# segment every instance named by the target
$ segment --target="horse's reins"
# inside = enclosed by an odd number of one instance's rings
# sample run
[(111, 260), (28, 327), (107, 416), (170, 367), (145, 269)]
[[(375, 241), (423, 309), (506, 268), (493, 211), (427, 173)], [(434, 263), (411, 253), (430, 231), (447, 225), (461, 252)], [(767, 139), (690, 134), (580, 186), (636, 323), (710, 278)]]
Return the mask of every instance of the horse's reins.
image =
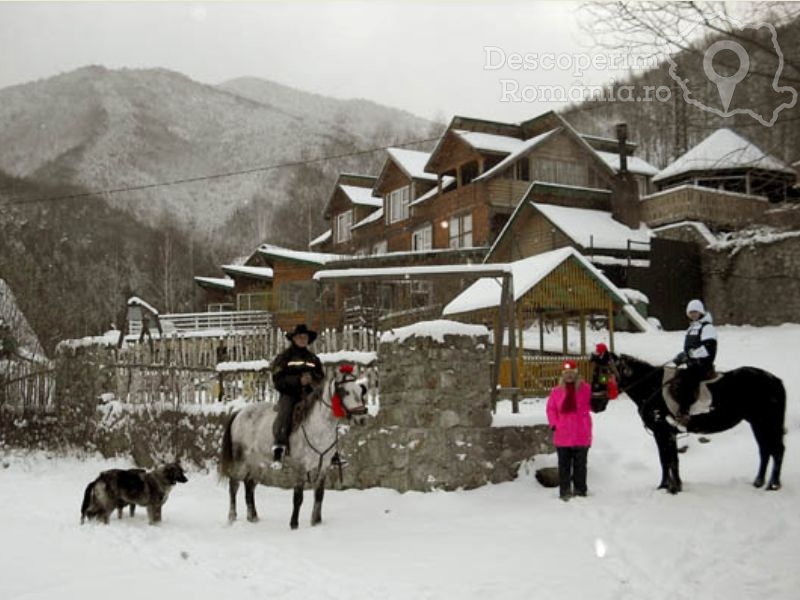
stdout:
[[(301, 428), (304, 438), (308, 446), (319, 456), (318, 465), (318, 471), (321, 472), (324, 458), (325, 455), (338, 445), (338, 423), (335, 428), (335, 438), (331, 445), (321, 451), (314, 446), (309, 438), (305, 428), (305, 423), (301, 423)], [(357, 381), (355, 376), (346, 374), (339, 383), (333, 378), (330, 383), (331, 391), (331, 398), (335, 395), (342, 384)], [(345, 412), (348, 419), (353, 415), (363, 413), (356, 413), (348, 409), (342, 401), (341, 405)], [(325, 404), (324, 395), (318, 401), (329, 410), (333, 410), (332, 404)], [(339, 468), (340, 474), (340, 480), (342, 475), (341, 464)]]

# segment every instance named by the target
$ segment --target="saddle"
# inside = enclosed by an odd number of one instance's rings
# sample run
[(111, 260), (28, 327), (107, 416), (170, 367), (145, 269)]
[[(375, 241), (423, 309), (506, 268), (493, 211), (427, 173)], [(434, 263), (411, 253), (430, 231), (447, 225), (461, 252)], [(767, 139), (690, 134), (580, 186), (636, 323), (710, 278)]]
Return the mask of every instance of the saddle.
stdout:
[[(707, 386), (717, 381), (722, 377), (722, 373), (714, 371), (708, 374), (706, 378), (700, 381), (694, 390), (686, 390), (681, 380), (684, 370), (666, 366), (664, 370), (664, 375), (662, 383), (662, 394), (668, 409), (674, 417), (679, 417), (682, 406), (689, 406), (688, 415), (693, 416), (711, 412), (712, 395)], [(684, 397), (687, 393), (694, 393), (690, 398)]]

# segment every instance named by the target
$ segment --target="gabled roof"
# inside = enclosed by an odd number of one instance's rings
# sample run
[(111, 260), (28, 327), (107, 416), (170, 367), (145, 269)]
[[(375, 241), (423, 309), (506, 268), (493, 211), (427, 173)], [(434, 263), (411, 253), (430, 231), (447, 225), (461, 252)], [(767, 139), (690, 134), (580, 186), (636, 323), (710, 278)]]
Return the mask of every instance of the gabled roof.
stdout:
[(219, 278), (196, 276), (194, 278), (196, 283), (202, 287), (209, 287), (228, 291), (234, 289), (235, 281), (229, 278)]
[[(337, 181), (325, 206), (322, 212), (327, 219), (330, 215), (330, 207), (338, 191), (342, 191), (351, 203), (359, 205), (363, 205), (374, 206), (372, 199), (372, 190), (377, 178), (375, 176), (346, 173), (342, 173), (337, 177)], [(381, 202), (379, 198), (375, 200)]]
[[(571, 137), (593, 157), (598, 167), (607, 171), (612, 176), (619, 170), (613, 167), (613, 159), (595, 148), (609, 143), (609, 139), (579, 134), (564, 118), (551, 110), (521, 124), (505, 124), (505, 129), (499, 127), (504, 124), (491, 123), (489, 127), (482, 122), (476, 121), (475, 130), (465, 129), (473, 123), (461, 117), (455, 117), (435, 147), (426, 166), (426, 171), (433, 172), (432, 164), (438, 156), (448, 135), (454, 136), (477, 151), (487, 153), (505, 155), (503, 161), (477, 178), (479, 180), (490, 178), (506, 168), (516, 160), (532, 150), (551, 136), (563, 131)], [(645, 173), (655, 169), (644, 161), (630, 157), (629, 162), (629, 171)], [(635, 164), (637, 171), (633, 171), (630, 166)], [(636, 145), (628, 144), (628, 148), (633, 149)]]
[(430, 181), (437, 181), (436, 175), (425, 172), (424, 168), (431, 154), (425, 152), (395, 148), (389, 148), (387, 151), (389, 157), (409, 178)]
[(277, 259), (294, 262), (323, 265), (329, 262), (351, 258), (350, 256), (324, 253), (319, 253), (294, 250), (268, 244), (262, 244), (257, 251), (268, 258)]
[[(638, 157), (632, 156), (627, 156), (627, 165), (628, 171), (635, 174), (639, 174), (647, 176), (652, 176), (658, 173), (658, 169), (646, 161)], [(595, 153), (617, 174), (620, 168), (620, 158), (619, 153), (595, 150)]]
[(273, 270), (268, 267), (259, 267), (240, 265), (222, 265), (222, 269), (226, 274), (236, 276), (242, 276), (264, 280), (271, 280), (273, 277)]
[[(436, 196), (439, 191), (438, 185), (433, 188), (409, 204), (409, 208), (422, 203)], [(446, 191), (456, 183), (456, 178), (446, 175), (442, 177), (442, 192)]]
[(339, 188), (344, 192), (347, 197), (354, 205), (358, 205), (372, 207), (378, 207), (382, 206), (383, 202), (382, 198), (378, 197), (372, 195), (372, 188), (368, 188), (344, 185), (339, 185)]
[(598, 210), (573, 208), (549, 204), (531, 202), (531, 206), (539, 212), (573, 241), (584, 248), (611, 249), (627, 249), (629, 240), (640, 243), (649, 243), (652, 236), (651, 230), (643, 224), (637, 229), (633, 229), (614, 219), (609, 212)]
[(729, 129), (722, 128), (717, 130), (676, 160), (659, 172), (652, 180), (656, 182), (696, 171), (702, 171), (746, 169), (756, 169), (794, 174), (793, 170), (780, 160), (765, 153), (755, 145)]
[[(512, 268), (514, 284), (513, 296), (515, 303), (560, 265), (571, 258), (576, 260), (609, 294), (617, 305), (625, 305), (627, 300), (620, 290), (574, 248), (566, 247), (537, 255), (507, 264)], [(497, 307), (500, 305), (502, 284), (498, 279), (484, 278), (475, 282), (444, 307), (442, 314), (446, 316)]]
[(356, 223), (351, 226), (351, 230), (362, 227), (371, 223), (381, 220), (384, 214), (384, 210), (381, 206), (379, 209), (371, 213), (360, 221)]
[(309, 242), (309, 248), (322, 244), (331, 238), (332, 234), (332, 230), (328, 229), (323, 233)]
[(481, 151), (506, 154), (516, 152), (526, 142), (520, 138), (489, 133), (467, 131), (463, 130), (453, 130), (453, 133), (475, 149)]
[(476, 180), (488, 179), (511, 165), (523, 155), (554, 135), (564, 130), (562, 128), (558, 128), (535, 136), (521, 143), (518, 148), (499, 163), (476, 178)]

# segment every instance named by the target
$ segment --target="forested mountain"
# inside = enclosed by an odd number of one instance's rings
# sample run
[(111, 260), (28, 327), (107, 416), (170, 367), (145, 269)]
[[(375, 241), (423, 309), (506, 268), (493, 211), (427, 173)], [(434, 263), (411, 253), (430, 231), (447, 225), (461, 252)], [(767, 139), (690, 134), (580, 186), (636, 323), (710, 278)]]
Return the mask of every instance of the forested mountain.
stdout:
[[(101, 334), (115, 321), (121, 327), (127, 298), (136, 294), (148, 299), (164, 312), (191, 311), (196, 290), (192, 278), (193, 273), (213, 270), (216, 262), (207, 248), (197, 244), (168, 217), (163, 216), (157, 226), (143, 224), (121, 209), (109, 206), (101, 197), (82, 197), (66, 200), (25, 203), (4, 203), (0, 195), (0, 278), (6, 281), (16, 297), (18, 305), (49, 354), (61, 339)], [(82, 190), (74, 186), (49, 186), (16, 179), (0, 173), (0, 189), (15, 195), (45, 198), (68, 194), (80, 194)]]
[[(796, 18), (776, 28), (776, 40), (772, 39), (771, 32), (767, 27), (735, 29), (734, 36), (724, 33), (710, 34), (672, 56), (672, 63), (665, 60), (657, 68), (614, 83), (604, 101), (589, 101), (574, 105), (561, 113), (580, 131), (613, 137), (615, 123), (628, 123), (630, 139), (639, 143), (638, 155), (659, 167), (663, 167), (721, 127), (730, 128), (751, 141), (763, 150), (790, 164), (800, 160), (800, 98), (789, 108), (777, 109), (784, 103), (791, 103), (793, 96), (790, 91), (777, 89), (789, 87), (800, 93), (800, 19)], [(690, 101), (724, 112), (719, 86), (710, 79), (702, 62), (715, 41), (733, 39), (746, 51), (748, 58), (747, 72), (735, 88), (728, 111), (743, 111), (730, 117), (723, 117), (709, 110), (703, 110)], [(722, 77), (735, 77), (741, 65), (741, 58), (731, 50), (712, 53), (714, 70)], [(621, 47), (638, 49), (631, 40), (625, 40), (625, 24), (616, 23), (610, 18), (605, 26)], [(653, 89), (666, 88), (669, 101), (636, 101), (637, 97), (644, 96), (645, 85)], [(687, 90), (683, 90), (669, 73), (670, 67), (685, 83)], [(749, 114), (748, 109), (768, 122), (776, 115), (773, 125), (766, 125)], [(631, 86), (632, 101), (626, 100), (627, 94), (619, 92), (623, 86)], [(609, 5), (597, 5), (599, 10), (613, 12)]]

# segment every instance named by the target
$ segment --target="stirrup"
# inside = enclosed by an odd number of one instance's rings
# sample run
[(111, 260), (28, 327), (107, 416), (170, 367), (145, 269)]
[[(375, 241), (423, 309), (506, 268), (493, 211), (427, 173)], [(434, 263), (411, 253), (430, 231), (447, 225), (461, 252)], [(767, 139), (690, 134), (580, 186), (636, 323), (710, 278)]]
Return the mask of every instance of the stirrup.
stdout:
[(282, 463), (285, 453), (286, 448), (282, 445), (275, 445), (272, 447), (273, 455), (273, 462)]
[(344, 467), (350, 463), (340, 455), (337, 450), (334, 454), (331, 460), (331, 465), (333, 466)]

